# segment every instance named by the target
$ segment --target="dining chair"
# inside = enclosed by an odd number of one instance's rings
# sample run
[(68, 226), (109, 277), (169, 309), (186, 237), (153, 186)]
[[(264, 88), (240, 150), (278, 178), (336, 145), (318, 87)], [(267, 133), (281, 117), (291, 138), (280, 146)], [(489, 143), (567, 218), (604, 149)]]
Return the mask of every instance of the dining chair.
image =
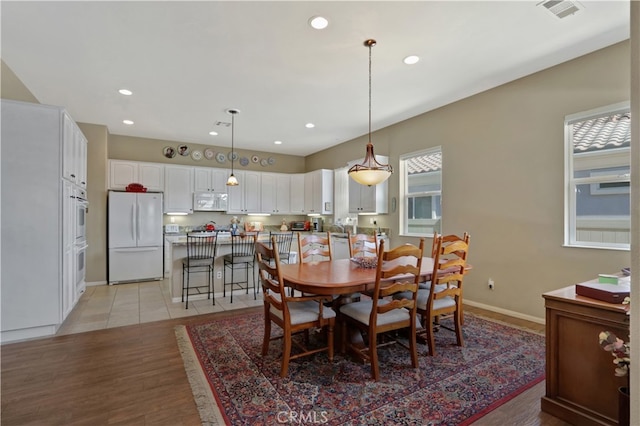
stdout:
[[(206, 288), (207, 298), (212, 298), (215, 306), (215, 298), (213, 295), (213, 278), (214, 264), (216, 253), (217, 234), (214, 232), (200, 232), (196, 233), (187, 233), (187, 257), (182, 259), (182, 301), (186, 302), (185, 309), (188, 309), (188, 299), (190, 294), (190, 290), (195, 290), (199, 294), (203, 294), (202, 288)], [(206, 273), (206, 284), (201, 284), (191, 285), (191, 275), (197, 273)]]
[(277, 242), (279, 251), (280, 261), (285, 263), (289, 263), (291, 248), (294, 232), (292, 231), (281, 231), (277, 232), (271, 231), (270, 233), (269, 240), (270, 242), (272, 237), (275, 237)]
[[(224, 275), (223, 280), (223, 297), (226, 297), (226, 287), (230, 286), (230, 303), (233, 303), (233, 293), (234, 287), (237, 289), (245, 289), (247, 295), (249, 290), (249, 277), (251, 276), (254, 299), (256, 299), (255, 260), (255, 246), (258, 236), (258, 232), (248, 232), (244, 234), (231, 236), (231, 252), (223, 256)], [(244, 280), (242, 277), (236, 280), (237, 276), (234, 274), (239, 270), (244, 270)], [(230, 270), (230, 281), (227, 280), (227, 270)]]
[(462, 330), (463, 318), (463, 281), (467, 264), (467, 256), (469, 248), (470, 236), (466, 232), (462, 238), (453, 236), (446, 236), (438, 235), (435, 239), (435, 248), (432, 255), (434, 263), (432, 274), (432, 285), (427, 289), (418, 289), (417, 302), (417, 311), (420, 316), (426, 337), (430, 357), (435, 355), (434, 324), (442, 328), (448, 328), (441, 325), (440, 318), (445, 315), (452, 315), (454, 322), (454, 329), (458, 346), (464, 346)]
[[(286, 377), (288, 373), (289, 361), (295, 359), (324, 351), (328, 352), (329, 361), (333, 363), (334, 347), (333, 336), (336, 314), (331, 308), (324, 306), (323, 302), (332, 299), (326, 296), (305, 296), (295, 297), (287, 294), (282, 276), (278, 244), (276, 238), (271, 237), (271, 247), (261, 242), (256, 243), (256, 253), (259, 273), (263, 292), (265, 324), (262, 352), (262, 357), (267, 355), (270, 341), (283, 338), (283, 350), (280, 377)], [(316, 328), (326, 329), (326, 346), (308, 348), (309, 342), (309, 330)], [(278, 325), (283, 331), (282, 336), (271, 337), (271, 322)], [(304, 340), (293, 339), (294, 334), (304, 333)], [(292, 346), (296, 346), (299, 352), (292, 354)]]
[(329, 231), (325, 233), (298, 233), (298, 253), (299, 263), (305, 263), (313, 261), (327, 261), (332, 260), (332, 254), (330, 241), (331, 235)]
[[(414, 369), (418, 367), (416, 335), (416, 319), (417, 295), (424, 245), (424, 239), (420, 239), (419, 247), (408, 243), (384, 252), (384, 241), (380, 241), (376, 269), (375, 286), (371, 299), (343, 305), (340, 310), (342, 349), (348, 348), (356, 352), (371, 363), (372, 378), (377, 381), (380, 375), (379, 370), (377, 351), (383, 344), (378, 344), (378, 335), (391, 331), (403, 329), (408, 329), (411, 364)], [(347, 326), (354, 326), (367, 334), (368, 338), (368, 346), (363, 348), (359, 345), (347, 342)], [(407, 296), (402, 298), (390, 298), (397, 293), (401, 293)]]
[(377, 239), (375, 235), (361, 234), (352, 234), (349, 232), (347, 232), (347, 236), (349, 244), (349, 254), (351, 258), (358, 257), (377, 257)]

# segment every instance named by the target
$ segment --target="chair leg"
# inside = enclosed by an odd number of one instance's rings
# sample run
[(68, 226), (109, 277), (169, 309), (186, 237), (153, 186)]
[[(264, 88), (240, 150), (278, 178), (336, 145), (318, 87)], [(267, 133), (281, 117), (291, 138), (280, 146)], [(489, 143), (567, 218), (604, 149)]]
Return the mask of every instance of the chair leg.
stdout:
[(430, 317), (425, 319), (424, 323), (427, 336), (428, 352), (428, 356), (435, 356), (435, 344), (433, 324), (433, 318)]
[(186, 305), (185, 309), (189, 310), (188, 309), (188, 304), (189, 288), (189, 284), (190, 272), (191, 271), (187, 270), (186, 275), (186, 295), (185, 297)]
[(284, 329), (283, 346), (283, 354), (281, 370), (281, 377), (283, 378), (287, 376), (288, 371), (288, 367), (291, 353), (292, 339), (291, 333), (289, 329), (285, 330)]
[(334, 354), (334, 334), (333, 325), (328, 325), (327, 328), (328, 350), (328, 357), (330, 362), (333, 362)]
[(413, 368), (417, 368), (418, 366), (417, 346), (416, 335), (416, 322), (415, 315), (410, 328), (409, 344), (409, 348), (411, 355), (411, 364)]
[(462, 312), (459, 307), (458, 310), (456, 310), (454, 319), (455, 329), (457, 344), (458, 346), (462, 346), (464, 345), (462, 332)]
[(265, 324), (263, 341), (262, 352), (262, 356), (267, 356), (270, 339), (271, 329), (271, 321), (269, 317), (269, 308), (270, 310), (269, 304), (265, 302), (264, 306), (265, 320)]
[(372, 377), (374, 381), (378, 381), (379, 377), (379, 371), (377, 351), (377, 334), (372, 332), (371, 328), (369, 331), (369, 356), (370, 360)]

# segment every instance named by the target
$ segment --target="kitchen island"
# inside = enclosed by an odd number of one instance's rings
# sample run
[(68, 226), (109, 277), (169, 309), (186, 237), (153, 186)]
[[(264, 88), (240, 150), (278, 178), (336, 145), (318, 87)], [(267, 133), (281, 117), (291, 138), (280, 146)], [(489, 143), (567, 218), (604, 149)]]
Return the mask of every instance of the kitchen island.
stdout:
[[(178, 235), (172, 236), (166, 235), (165, 254), (165, 262), (170, 264), (165, 265), (165, 278), (170, 279), (170, 286), (172, 302), (180, 302), (182, 299), (182, 260), (187, 257), (187, 240), (186, 235)], [(231, 254), (231, 239), (230, 234), (218, 235), (217, 244), (216, 255), (214, 263), (213, 286), (214, 293), (217, 297), (221, 297), (223, 293), (223, 288), (224, 266), (223, 257), (227, 254)], [(192, 286), (206, 285), (206, 274), (193, 274), (191, 278), (192, 282)], [(237, 281), (247, 281), (245, 274), (245, 270), (238, 268), (234, 272)], [(259, 234), (258, 241), (265, 242), (269, 241), (269, 233)], [(190, 295), (189, 300), (205, 299), (207, 294), (201, 295)], [(256, 290), (257, 292), (261, 291), (257, 275), (254, 275)], [(249, 276), (248, 284), (253, 285), (252, 278)], [(291, 259), (296, 259), (292, 251)], [(292, 248), (298, 243), (293, 243)]]

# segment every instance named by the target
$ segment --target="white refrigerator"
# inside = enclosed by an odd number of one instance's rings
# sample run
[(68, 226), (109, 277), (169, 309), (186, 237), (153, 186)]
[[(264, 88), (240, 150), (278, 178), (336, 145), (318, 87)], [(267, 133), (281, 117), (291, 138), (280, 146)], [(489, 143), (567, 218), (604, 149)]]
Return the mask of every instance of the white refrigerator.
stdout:
[(162, 193), (142, 193), (109, 191), (108, 198), (108, 267), (109, 271), (108, 278), (109, 284), (134, 281), (158, 280), (163, 278), (163, 212)]

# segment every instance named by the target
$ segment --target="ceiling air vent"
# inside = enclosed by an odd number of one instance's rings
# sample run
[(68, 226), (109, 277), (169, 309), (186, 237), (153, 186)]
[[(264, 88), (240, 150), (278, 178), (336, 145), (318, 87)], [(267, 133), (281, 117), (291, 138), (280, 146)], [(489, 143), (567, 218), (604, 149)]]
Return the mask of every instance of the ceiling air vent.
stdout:
[(582, 8), (579, 6), (578, 2), (567, 0), (549, 0), (539, 3), (552, 13), (559, 18), (564, 18), (577, 12)]
[(229, 122), (216, 121), (215, 124), (217, 126), (231, 127), (231, 123)]

